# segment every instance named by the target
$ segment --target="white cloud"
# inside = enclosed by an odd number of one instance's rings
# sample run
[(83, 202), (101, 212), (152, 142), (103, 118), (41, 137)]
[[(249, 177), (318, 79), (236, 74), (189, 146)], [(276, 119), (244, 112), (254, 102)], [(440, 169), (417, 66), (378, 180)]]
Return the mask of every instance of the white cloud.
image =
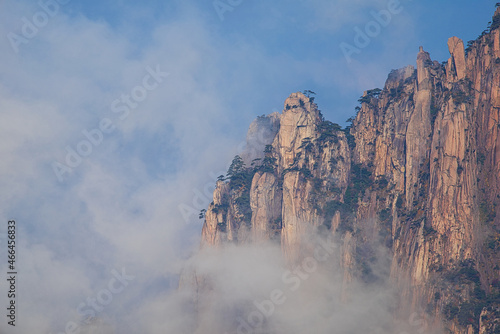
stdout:
[[(126, 329), (132, 334), (148, 327), (152, 333), (159, 332), (168, 320), (175, 333), (181, 333), (187, 320), (176, 305), (184, 300), (168, 291), (156, 295), (180, 272), (184, 258), (197, 248), (202, 223), (193, 215), (186, 221), (179, 210), (180, 203), (199, 211), (210, 201), (209, 189), (236, 153), (251, 119), (281, 107), (286, 95), (270, 98), (265, 96), (278, 92), (303, 89), (304, 80), (357, 88), (356, 78), (365, 77), (360, 71), (351, 82), (344, 79), (351, 74), (342, 61), (330, 60), (329, 55), (318, 61), (305, 64), (291, 55), (271, 54), (264, 43), (256, 43), (245, 36), (227, 31), (217, 35), (206, 15), (190, 5), (183, 5), (178, 18), (154, 24), (151, 30), (141, 30), (148, 41), (137, 45), (126, 32), (140, 27), (133, 26), (122, 30), (103, 21), (93, 21), (81, 15), (59, 13), (15, 54), (6, 38), (0, 44), (0, 151), (2, 155), (0, 187), (9, 191), (2, 192), (0, 204), (1, 220), (16, 218), (20, 227), (19, 263), (23, 268), (19, 281), (23, 315), (20, 327), (24, 332), (62, 330), (67, 322), (80, 320), (76, 307), (86, 298), (96, 294), (109, 282), (111, 270), (124, 267), (138, 278), (101, 315), (115, 317), (111, 322), (130, 316), (138, 322)], [(215, 258), (207, 258), (206, 270), (236, 284), (221, 287), (224, 296), (238, 294), (245, 284), (257, 284), (265, 294), (274, 281), (264, 283), (267, 274), (274, 274), (280, 260), (259, 262), (265, 254), (256, 252), (253, 267), (263, 265), (259, 281), (246, 280), (249, 269), (238, 263), (239, 252), (224, 255), (226, 263), (218, 263)], [(103, 118), (111, 119), (116, 128), (112, 133), (103, 135), (102, 144), (92, 147), (92, 153), (59, 182), (51, 167), (53, 161), (65, 162), (67, 145), (75, 149), (77, 144), (86, 139), (81, 130), (96, 129)], [(349, 22), (358, 22), (359, 13), (366, 10), (367, 1), (329, 3), (324, 1), (310, 2), (316, 18), (314, 29), (332, 31)], [(149, 67), (157, 67), (171, 74), (123, 121), (110, 108), (112, 102), (141, 83)], [(0, 35), (5, 36), (10, 32), (20, 33), (23, 16), (30, 17), (40, 9), (36, 4), (1, 2)], [(154, 152), (142, 156), (140, 151), (155, 145), (158, 137), (165, 138), (162, 161), (175, 160), (171, 168), (158, 167), (155, 175), (149, 172), (151, 161), (159, 161)], [(238, 298), (249, 298), (242, 291)], [(0, 329), (5, 330), (5, 323), (0, 321)], [(274, 105), (268, 105), (268, 101), (279, 101)], [(131, 314), (138, 304), (140, 310)], [(166, 321), (165, 312), (172, 315)]]

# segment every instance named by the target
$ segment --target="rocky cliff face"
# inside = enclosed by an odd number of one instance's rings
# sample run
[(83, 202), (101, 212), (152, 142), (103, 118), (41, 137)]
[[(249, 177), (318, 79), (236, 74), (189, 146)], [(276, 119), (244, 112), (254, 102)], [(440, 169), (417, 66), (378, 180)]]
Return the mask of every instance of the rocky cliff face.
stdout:
[(351, 125), (345, 129), (324, 119), (312, 98), (301, 93), (291, 94), (285, 102), (283, 112), (260, 117), (250, 127), (248, 139), (250, 149), (241, 157), (235, 157), (225, 180), (218, 180), (212, 202), (206, 212), (202, 235), (202, 247), (222, 246), (226, 243), (257, 243), (270, 240), (280, 243), (283, 255), (291, 265), (312, 253), (307, 242), (313, 233), (334, 235), (342, 246), (339, 260), (344, 271), (345, 299), (351, 280), (359, 279), (369, 282), (377, 277), (371, 267), (377, 265), (369, 254), (382, 246), (390, 256), (390, 278), (397, 288), (400, 300), (396, 318), (415, 311), (423, 313), (430, 328), (455, 333), (500, 333), (500, 218), (498, 214), (500, 198), (500, 7), (496, 12), (490, 28), (464, 50), (464, 44), (457, 36), (448, 39), (450, 58), (444, 63), (435, 62), (421, 47), (417, 57), (417, 67), (410, 66), (390, 72), (384, 88), (366, 91), (360, 99), (361, 104)]

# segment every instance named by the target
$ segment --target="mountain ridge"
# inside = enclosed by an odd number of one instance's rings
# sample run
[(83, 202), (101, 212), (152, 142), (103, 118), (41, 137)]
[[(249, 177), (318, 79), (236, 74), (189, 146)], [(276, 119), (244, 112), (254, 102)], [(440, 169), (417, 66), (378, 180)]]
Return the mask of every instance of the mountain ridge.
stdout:
[[(394, 70), (389, 74), (383, 89), (374, 89), (364, 92), (352, 124), (343, 129), (339, 125), (325, 120), (314, 101), (313, 92), (293, 93), (285, 100), (283, 112), (260, 117), (251, 124), (247, 140), (247, 151), (234, 159), (226, 177), (217, 181), (212, 202), (204, 214), (201, 248), (222, 247), (227, 244), (256, 244), (270, 242), (278, 243), (290, 267), (311, 255), (310, 235), (332, 235), (340, 246), (338, 258), (343, 277), (343, 299), (349, 299), (349, 288), (357, 279), (369, 284), (379, 280), (375, 267), (382, 265), (372, 256), (381, 247), (391, 255), (387, 279), (396, 288), (398, 299), (393, 314), (396, 320), (414, 312), (421, 312), (431, 331), (457, 333), (500, 333), (500, 216), (498, 212), (500, 199), (500, 8), (496, 9), (490, 28), (465, 48), (462, 39), (451, 37), (448, 41), (450, 57), (445, 63), (436, 62), (421, 46), (417, 56), (417, 65)], [(185, 275), (180, 282), (188, 281)]]

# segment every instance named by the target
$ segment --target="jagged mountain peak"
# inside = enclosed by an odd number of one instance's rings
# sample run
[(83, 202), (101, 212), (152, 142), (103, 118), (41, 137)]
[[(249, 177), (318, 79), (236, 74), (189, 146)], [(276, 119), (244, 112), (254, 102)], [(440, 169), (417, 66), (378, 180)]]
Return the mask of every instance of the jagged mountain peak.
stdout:
[[(324, 119), (312, 97), (300, 92), (293, 93), (285, 100), (283, 112), (260, 117), (251, 124), (247, 137), (247, 150), (243, 155), (247, 167), (231, 170), (226, 180), (217, 182), (214, 199), (206, 212), (202, 235), (203, 244), (208, 247), (227, 244), (258, 243), (270, 241), (280, 244), (284, 259), (292, 266), (311, 255), (310, 235), (333, 236), (340, 246), (335, 259), (341, 266), (344, 287), (342, 300), (348, 300), (349, 286), (357, 280), (370, 284), (389, 279), (399, 297), (394, 314), (395, 318), (422, 311), (430, 331), (460, 333), (492, 333), (500, 331), (500, 217), (497, 213), (500, 207), (500, 154), (500, 31), (500, 8), (497, 8), (490, 31), (482, 35), (465, 49), (463, 41), (455, 36), (448, 39), (450, 58), (442, 64), (436, 61), (421, 46), (416, 58), (416, 67), (410, 65), (390, 73), (383, 89), (366, 90), (359, 100), (361, 104), (351, 126), (345, 129)], [(379, 276), (373, 256), (381, 247), (388, 256), (390, 275)]]

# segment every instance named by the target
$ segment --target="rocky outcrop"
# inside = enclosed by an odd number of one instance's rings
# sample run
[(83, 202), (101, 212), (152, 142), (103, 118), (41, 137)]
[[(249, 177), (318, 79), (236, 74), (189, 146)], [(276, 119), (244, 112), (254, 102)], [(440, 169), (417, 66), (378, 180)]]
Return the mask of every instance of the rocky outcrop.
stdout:
[(280, 123), (279, 122), (279, 113), (275, 112), (267, 116), (263, 115), (254, 120), (250, 125), (247, 133), (245, 149), (242, 155), (243, 160), (249, 165), (254, 159), (260, 159), (264, 158), (264, 154), (265, 146), (272, 142), (278, 131)]
[(461, 80), (465, 78), (467, 69), (466, 70), (465, 56), (464, 45), (462, 40), (455, 36), (448, 39), (448, 48), (451, 56), (447, 63), (448, 81), (453, 81), (456, 77), (456, 80)]
[(251, 125), (243, 158), (236, 157), (225, 179), (217, 182), (213, 200), (206, 212), (202, 235), (202, 245), (222, 247), (226, 243), (257, 243), (271, 240), (280, 244), (284, 256), (291, 266), (312, 253), (308, 243), (312, 235), (334, 235), (342, 247), (335, 261), (341, 264), (344, 285), (341, 298), (348, 301), (351, 283), (357, 280), (370, 284), (384, 278), (379, 273), (385, 266), (372, 255), (378, 252), (389, 254), (388, 275), (399, 295), (399, 303), (395, 311), (396, 319), (418, 311), (432, 330), (456, 333), (492, 333), (500, 331), (500, 256), (500, 137), (500, 8), (496, 11), (490, 30), (468, 44), (467, 50), (460, 38), (452, 37), (448, 42), (450, 57), (444, 65), (434, 60), (421, 47), (417, 55), (416, 67), (410, 66), (390, 73), (383, 89), (374, 89), (364, 92), (351, 125), (344, 129), (324, 119), (311, 96), (295, 92), (286, 100), (282, 112), (260, 117)]
[[(331, 200), (340, 200), (348, 184), (350, 164), (349, 148), (345, 134), (338, 125), (324, 120), (312, 98), (300, 93), (294, 93), (286, 100), (283, 112), (278, 116), (274, 114), (259, 117), (259, 124), (265, 124), (267, 133), (273, 133), (273, 129), (278, 129), (273, 138), (261, 136), (259, 141), (264, 150), (259, 157), (253, 160), (250, 167), (243, 163), (236, 175), (230, 175), (228, 180), (217, 182), (213, 200), (205, 214), (205, 222), (202, 233), (202, 244), (207, 245), (219, 245), (224, 241), (238, 242), (247, 239), (248, 230), (242, 233), (241, 230), (247, 225), (254, 242), (279, 238), (285, 255), (292, 262), (304, 255), (302, 245), (306, 243), (307, 236), (316, 228), (324, 223), (324, 214), (321, 209), (322, 205)], [(257, 125), (253, 123), (246, 139), (255, 137)], [(243, 224), (246, 213), (249, 218), (248, 224)], [(256, 147), (250, 143), (247, 143), (247, 147)], [(246, 196), (250, 200), (245, 203)], [(328, 219), (334, 219), (332, 214)], [(235, 206), (231, 203), (240, 203)], [(251, 156), (259, 156), (255, 153)]]

